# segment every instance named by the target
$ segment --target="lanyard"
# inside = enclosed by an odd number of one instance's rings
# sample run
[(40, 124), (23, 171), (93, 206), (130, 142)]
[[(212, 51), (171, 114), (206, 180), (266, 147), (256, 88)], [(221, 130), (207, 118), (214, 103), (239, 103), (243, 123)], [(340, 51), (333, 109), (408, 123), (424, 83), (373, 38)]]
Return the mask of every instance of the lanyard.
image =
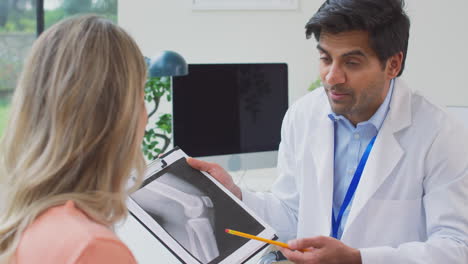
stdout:
[(367, 161), (369, 155), (371, 151), (376, 138), (376, 136), (374, 136), (369, 143), (364, 153), (363, 154), (351, 182), (346, 193), (344, 200), (340, 208), (339, 214), (337, 219), (335, 220), (333, 209), (332, 210), (332, 237), (338, 239), (338, 230), (341, 224), (342, 219), (343, 215), (351, 200), (356, 190), (360, 180), (362, 173)]

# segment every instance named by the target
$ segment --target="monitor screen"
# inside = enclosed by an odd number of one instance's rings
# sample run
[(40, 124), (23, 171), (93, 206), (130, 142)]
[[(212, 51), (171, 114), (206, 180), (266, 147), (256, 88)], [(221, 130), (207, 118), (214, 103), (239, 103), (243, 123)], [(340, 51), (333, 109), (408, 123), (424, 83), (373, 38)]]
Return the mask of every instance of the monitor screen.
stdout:
[(190, 64), (188, 76), (173, 77), (173, 113), (174, 145), (178, 146), (191, 156), (196, 157), (270, 151), (277, 150), (280, 142), (280, 132), (282, 120), (288, 107), (288, 76), (287, 63), (256, 63), (254, 64)]

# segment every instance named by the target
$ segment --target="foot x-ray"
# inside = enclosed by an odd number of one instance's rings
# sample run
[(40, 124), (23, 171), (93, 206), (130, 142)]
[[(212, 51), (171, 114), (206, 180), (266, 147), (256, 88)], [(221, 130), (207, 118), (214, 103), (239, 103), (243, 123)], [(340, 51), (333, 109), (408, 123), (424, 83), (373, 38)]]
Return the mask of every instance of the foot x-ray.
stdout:
[[(131, 199), (136, 203), (138, 208), (129, 207), (132, 214), (152, 233), (184, 263), (238, 263), (260, 248), (263, 244), (243, 238), (232, 236), (223, 232), (227, 228), (237, 230), (256, 235), (260, 234), (274, 238), (274, 231), (261, 221), (257, 219), (240, 204), (234, 200), (232, 194), (226, 193), (219, 184), (202, 173), (190, 167), (186, 162), (184, 153), (177, 149), (162, 159), (161, 167), (150, 172), (140, 189), (131, 195)], [(178, 247), (182, 248), (189, 254), (178, 254), (182, 251)]]

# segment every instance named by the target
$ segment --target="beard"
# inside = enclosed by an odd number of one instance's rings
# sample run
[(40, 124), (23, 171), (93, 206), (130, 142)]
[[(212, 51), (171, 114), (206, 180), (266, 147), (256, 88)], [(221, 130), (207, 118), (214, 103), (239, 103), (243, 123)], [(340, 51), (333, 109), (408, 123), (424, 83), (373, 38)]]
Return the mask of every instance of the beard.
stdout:
[(331, 92), (341, 94), (347, 94), (351, 96), (352, 97), (354, 97), (355, 93), (353, 88), (342, 86), (344, 85), (333, 85), (323, 84), (324, 87), (327, 94)]
[[(333, 85), (323, 84), (326, 93), (329, 101), (330, 106), (335, 114), (340, 115), (347, 117), (353, 113), (353, 109), (355, 105), (356, 101), (354, 89), (352, 88), (341, 85)], [(336, 101), (332, 99), (331, 93), (340, 94), (346, 94), (347, 96), (346, 100), (340, 101)]]
[(325, 83), (323, 85), (328, 98), (329, 104), (332, 110), (335, 114), (344, 116), (355, 125), (359, 122), (367, 120), (375, 113), (385, 98), (388, 89), (385, 89), (385, 84), (382, 78), (367, 84), (367, 86), (358, 89), (340, 84), (334, 85), (329, 85)]

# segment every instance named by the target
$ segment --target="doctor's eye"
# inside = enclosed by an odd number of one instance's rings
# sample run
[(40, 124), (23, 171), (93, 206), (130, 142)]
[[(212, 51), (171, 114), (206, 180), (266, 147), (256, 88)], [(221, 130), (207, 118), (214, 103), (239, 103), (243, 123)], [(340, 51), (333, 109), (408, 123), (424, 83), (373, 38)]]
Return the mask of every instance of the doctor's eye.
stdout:
[(331, 59), (328, 57), (320, 57), (320, 61), (321, 61), (326, 64), (327, 64), (331, 63)]

